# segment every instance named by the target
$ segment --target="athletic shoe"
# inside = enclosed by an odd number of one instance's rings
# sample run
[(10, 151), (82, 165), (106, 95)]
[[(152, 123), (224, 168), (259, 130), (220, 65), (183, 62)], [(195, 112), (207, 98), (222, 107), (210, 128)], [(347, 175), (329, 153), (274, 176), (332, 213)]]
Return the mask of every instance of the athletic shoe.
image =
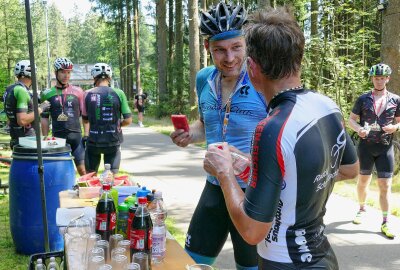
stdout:
[(356, 215), (357, 216), (353, 219), (353, 223), (359, 225), (357, 224), (361, 224), (364, 218), (366, 211), (360, 210), (359, 210)]
[(384, 222), (381, 226), (381, 231), (386, 237), (390, 239), (394, 239), (395, 237), (395, 236), (390, 230), (387, 224), (387, 222)]
[(139, 123), (139, 127), (141, 127), (141, 128), (145, 126), (140, 122)]

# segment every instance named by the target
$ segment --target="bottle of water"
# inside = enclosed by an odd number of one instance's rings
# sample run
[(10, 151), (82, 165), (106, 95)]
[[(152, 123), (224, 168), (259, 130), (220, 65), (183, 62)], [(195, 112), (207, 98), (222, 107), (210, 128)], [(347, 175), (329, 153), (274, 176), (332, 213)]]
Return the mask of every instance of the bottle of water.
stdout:
[[(115, 207), (116, 206), (118, 206), (118, 189), (117, 191), (114, 187), (113, 189), (114, 183), (114, 175), (112, 171), (111, 170), (111, 165), (109, 164), (104, 164), (104, 170), (102, 174), (100, 176), (100, 180), (102, 184), (109, 184), (111, 187), (110, 194), (113, 199)], [(118, 209), (116, 209), (117, 211), (118, 213)]]
[(167, 210), (164, 204), (161, 191), (156, 191), (154, 194), (154, 199), (149, 206), (149, 210), (153, 223), (153, 235), (152, 258), (152, 262), (158, 264), (156, 263), (160, 263), (164, 260), (166, 253), (166, 229), (165, 220), (167, 216)]
[(56, 263), (55, 257), (50, 257), (50, 261), (47, 268), (48, 268), (48, 270), (52, 269), (59, 270), (60, 270), (60, 269), (57, 262)]
[(35, 270), (46, 270), (46, 266), (43, 264), (43, 260), (40, 258), (38, 259), (37, 259), (36, 263)]
[(249, 178), (250, 174), (250, 159), (247, 157), (243, 155), (233, 152), (231, 152), (231, 155), (233, 164), (234, 174), (244, 181), (245, 182), (247, 182)]

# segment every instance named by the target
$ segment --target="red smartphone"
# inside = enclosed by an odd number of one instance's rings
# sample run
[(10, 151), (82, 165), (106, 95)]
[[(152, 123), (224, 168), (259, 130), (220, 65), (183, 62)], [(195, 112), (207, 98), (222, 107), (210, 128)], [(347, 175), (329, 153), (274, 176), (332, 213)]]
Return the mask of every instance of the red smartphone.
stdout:
[(188, 121), (186, 115), (171, 115), (171, 120), (174, 126), (175, 130), (179, 129), (183, 129), (185, 132), (189, 132), (189, 126)]

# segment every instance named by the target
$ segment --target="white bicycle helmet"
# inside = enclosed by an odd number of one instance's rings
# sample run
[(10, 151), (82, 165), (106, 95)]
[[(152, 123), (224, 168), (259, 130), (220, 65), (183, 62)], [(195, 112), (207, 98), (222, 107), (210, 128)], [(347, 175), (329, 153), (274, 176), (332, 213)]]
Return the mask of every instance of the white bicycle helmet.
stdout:
[(92, 69), (91, 70), (91, 75), (92, 75), (94, 79), (99, 78), (111, 78), (112, 76), (112, 72), (111, 68), (108, 64), (104, 63), (96, 63)]
[(20, 77), (22, 76), (27, 77), (31, 77), (31, 68), (30, 61), (28, 60), (20, 60), (16, 65), (14, 71), (15, 76)]
[(369, 75), (370, 76), (390, 76), (392, 72), (391, 68), (387, 65), (382, 63), (374, 65), (370, 68)]
[(69, 59), (64, 57), (59, 57), (61, 58), (57, 58), (54, 63), (54, 69), (55, 71), (62, 70), (72, 70), (73, 68), (73, 64)]

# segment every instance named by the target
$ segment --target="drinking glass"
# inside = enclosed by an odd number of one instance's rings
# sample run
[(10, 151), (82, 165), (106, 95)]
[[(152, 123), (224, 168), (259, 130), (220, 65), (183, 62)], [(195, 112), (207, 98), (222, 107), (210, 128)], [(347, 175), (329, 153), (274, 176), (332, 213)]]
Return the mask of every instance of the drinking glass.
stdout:
[(114, 248), (111, 252), (111, 258), (115, 255), (119, 254), (121, 255), (125, 255), (126, 257), (125, 253), (126, 255), (126, 249), (121, 247), (118, 247)]
[(118, 242), (118, 247), (121, 247), (126, 249), (126, 251), (124, 255), (128, 257), (128, 261), (129, 260), (131, 259), (130, 252), (130, 240), (123, 240)]
[(134, 253), (132, 257), (132, 262), (136, 263), (140, 265), (140, 269), (143, 270), (149, 270), (149, 259), (150, 261), (148, 254), (143, 252), (136, 252), (138, 253)]
[(125, 270), (126, 267), (128, 263), (128, 259), (125, 255), (121, 254), (115, 254), (112, 258), (111, 265), (112, 265), (114, 270)]
[(141, 270), (140, 265), (136, 263), (130, 263), (129, 265), (128, 263), (126, 270)]
[(88, 270), (98, 270), (99, 267), (105, 264), (105, 261), (104, 257), (100, 256), (92, 256), (89, 261)]
[(112, 250), (118, 246), (118, 242), (123, 240), (123, 235), (119, 234), (114, 234), (110, 236), (109, 242), (110, 246), (110, 250)]
[(214, 268), (212, 266), (204, 264), (192, 264), (194, 265), (187, 266), (187, 270), (213, 270)]
[(112, 266), (108, 264), (105, 264), (101, 266), (96, 270), (110, 270), (114, 268)]
[(110, 253), (109, 242), (106, 240), (98, 240), (95, 245), (95, 247), (98, 247), (103, 248), (104, 252), (104, 254), (105, 262), (108, 263), (110, 262)]

